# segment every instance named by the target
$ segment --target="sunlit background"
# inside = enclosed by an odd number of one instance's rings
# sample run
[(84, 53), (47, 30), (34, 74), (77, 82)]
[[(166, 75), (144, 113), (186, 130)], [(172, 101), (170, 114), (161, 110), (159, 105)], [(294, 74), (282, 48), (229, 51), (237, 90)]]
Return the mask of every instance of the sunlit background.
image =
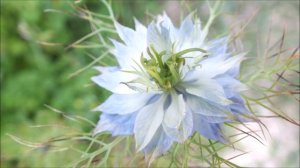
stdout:
[[(49, 107), (50, 106), (72, 116), (77, 115), (97, 122), (99, 114), (89, 111), (109, 96), (109, 92), (96, 87), (89, 79), (98, 72), (90, 68), (70, 78), (70, 74), (87, 65), (94, 60), (87, 55), (87, 49), (78, 47), (75, 49), (66, 47), (92, 31), (89, 22), (73, 15), (75, 9), (74, 4), (83, 6), (92, 11), (107, 14), (103, 4), (97, 1), (89, 2), (56, 0), (44, 1), (28, 0), (24, 1), (16, 0), (3, 0), (1, 4), (1, 167), (59, 166), (75, 161), (79, 154), (64, 151), (53, 153), (48, 151), (49, 145), (36, 151), (11, 139), (11, 135), (21, 138), (30, 142), (43, 142), (50, 138), (55, 137), (78, 130), (89, 132), (94, 128), (86, 123), (72, 121)], [(248, 52), (248, 57), (255, 57), (263, 52), (269, 31), (271, 36), (270, 43), (280, 39), (285, 31), (285, 39), (284, 48), (294, 48), (299, 46), (299, 1), (294, 1), (229, 1), (224, 4), (223, 12), (218, 18), (213, 25), (209, 36), (214, 37), (247, 25), (241, 38), (242, 49)], [(249, 153), (232, 160), (241, 166), (268, 167), (299, 167), (299, 127), (280, 119), (269, 118), (263, 120), (270, 132), (271, 136), (267, 135), (264, 145), (252, 138), (248, 138), (241, 142), (239, 146)], [(135, 1), (114, 1), (113, 8), (117, 18), (122, 24), (133, 27), (133, 16), (145, 24), (149, 23), (153, 16), (166, 11), (176, 25), (190, 11), (195, 11), (205, 24), (208, 14), (208, 9), (205, 1), (143, 1), (137, 0)], [(297, 101), (289, 100), (278, 100), (277, 106), (283, 110), (299, 122), (299, 105)], [(95, 49), (90, 50), (94, 55), (100, 55), (101, 50)], [(266, 109), (256, 109), (264, 114)], [(225, 154), (230, 158), (230, 152)], [(253, 125), (253, 129), (258, 126)]]

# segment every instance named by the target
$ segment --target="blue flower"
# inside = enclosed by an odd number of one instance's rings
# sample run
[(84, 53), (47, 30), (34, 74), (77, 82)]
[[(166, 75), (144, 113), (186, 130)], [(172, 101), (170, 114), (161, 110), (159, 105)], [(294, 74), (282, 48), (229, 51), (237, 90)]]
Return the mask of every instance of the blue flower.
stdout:
[(121, 135), (134, 135), (137, 149), (144, 152), (146, 156), (152, 160), (168, 151), (174, 142), (183, 142), (196, 132), (209, 139), (225, 142), (225, 138), (222, 134), (220, 127), (224, 122), (243, 121), (249, 113), (245, 106), (239, 92), (247, 88), (236, 78), (239, 74), (239, 66), (245, 54), (233, 55), (227, 51), (228, 39), (227, 37), (210, 41), (206, 40), (207, 31), (202, 31), (199, 19), (192, 19), (192, 14), (186, 17), (179, 28), (174, 26), (168, 16), (164, 13), (151, 23), (147, 28), (135, 19), (135, 30), (121, 25), (115, 21), (116, 29), (122, 41), (111, 40), (114, 46), (113, 52), (119, 65), (115, 67), (97, 67), (101, 74), (92, 78), (95, 83), (113, 93), (106, 101), (94, 110), (102, 112), (100, 119), (94, 131), (95, 134), (107, 131), (114, 136)]

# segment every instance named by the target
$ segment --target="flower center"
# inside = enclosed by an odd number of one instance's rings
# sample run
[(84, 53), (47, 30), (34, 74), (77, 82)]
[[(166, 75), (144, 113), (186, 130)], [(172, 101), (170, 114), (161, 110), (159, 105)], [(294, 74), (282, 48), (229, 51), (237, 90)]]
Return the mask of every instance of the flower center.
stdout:
[(141, 56), (141, 64), (147, 72), (149, 75), (161, 90), (169, 92), (181, 81), (181, 73), (180, 71), (181, 67), (185, 65), (185, 60), (186, 58), (182, 56), (184, 55), (191, 52), (199, 51), (203, 53), (206, 53), (206, 51), (202, 49), (198, 48), (192, 48), (181, 51), (177, 53), (173, 53), (165, 51), (158, 53), (152, 45), (151, 46), (147, 48), (147, 52), (151, 59), (147, 59), (143, 57), (143, 53)]

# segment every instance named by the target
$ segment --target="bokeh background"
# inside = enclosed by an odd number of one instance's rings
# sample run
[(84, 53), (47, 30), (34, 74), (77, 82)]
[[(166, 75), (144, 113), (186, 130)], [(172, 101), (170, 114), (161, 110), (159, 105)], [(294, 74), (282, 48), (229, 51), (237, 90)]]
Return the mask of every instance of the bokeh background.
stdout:
[[(47, 105), (60, 110), (71, 116), (79, 115), (92, 121), (97, 122), (99, 114), (89, 111), (109, 96), (108, 92), (92, 84), (90, 77), (98, 73), (91, 68), (69, 79), (70, 74), (90, 63), (92, 59), (86, 55), (86, 48), (66, 49), (66, 46), (91, 32), (89, 22), (73, 15), (75, 9), (71, 6), (75, 4), (84, 6), (92, 11), (104, 14), (108, 13), (99, 1), (76, 1), (54, 0), (50, 1), (24, 0), (2, 0), (1, 5), (1, 167), (61, 166), (74, 161), (79, 155), (75, 153), (65, 152), (50, 153), (47, 146), (38, 150), (34, 150), (13, 140), (9, 135), (20, 137), (30, 142), (39, 142), (77, 130), (84, 132), (90, 132), (94, 127), (83, 123), (68, 120), (61, 114), (49, 109)], [(243, 26), (249, 18), (255, 15), (245, 30), (241, 39), (250, 56), (256, 56), (263, 48), (270, 26), (272, 30), (272, 37), (271, 41), (280, 38), (284, 29), (286, 33), (284, 48), (299, 47), (299, 1), (269, 1), (226, 1), (224, 5), (224, 12), (213, 25), (210, 36), (215, 37), (221, 33), (228, 32), (233, 25)], [(254, 139), (249, 139), (243, 142), (244, 148), (250, 150), (249, 154), (233, 160), (243, 166), (282, 167), (299, 167), (299, 127), (295, 126), (280, 119), (266, 119), (265, 121), (273, 137), (268, 140), (265, 146), (259, 144)], [(205, 1), (161, 1), (157, 0), (149, 1), (126, 1), (118, 0), (113, 2), (113, 8), (117, 18), (122, 24), (133, 27), (133, 16), (145, 24), (148, 24), (152, 16), (166, 11), (177, 25), (182, 17), (190, 11), (196, 10), (202, 21), (206, 21), (208, 14), (208, 9)], [(299, 121), (299, 103), (291, 101), (284, 101), (279, 105), (284, 107), (293, 118)], [(100, 56), (101, 50), (93, 49), (93, 53)], [(46, 12), (53, 9), (63, 12)]]

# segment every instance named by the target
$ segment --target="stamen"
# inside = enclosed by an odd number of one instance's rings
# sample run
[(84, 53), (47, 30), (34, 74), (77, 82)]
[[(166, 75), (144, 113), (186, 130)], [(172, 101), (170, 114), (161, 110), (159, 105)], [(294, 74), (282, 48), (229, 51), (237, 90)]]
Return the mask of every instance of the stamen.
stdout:
[(177, 53), (169, 53), (167, 54), (171, 54), (167, 60), (163, 61), (163, 57), (168, 55), (166, 55), (168, 51), (163, 51), (159, 53), (156, 51), (153, 45), (149, 45), (151, 46), (147, 48), (147, 52), (150, 58), (149, 60), (143, 57), (143, 53), (141, 56), (141, 64), (152, 79), (158, 86), (161, 90), (166, 91), (170, 91), (181, 81), (180, 72), (180, 68), (185, 65), (185, 58), (182, 56), (184, 55), (191, 52), (197, 52), (195, 51), (207, 54), (207, 51), (203, 49), (199, 48), (192, 48), (181, 51)]

